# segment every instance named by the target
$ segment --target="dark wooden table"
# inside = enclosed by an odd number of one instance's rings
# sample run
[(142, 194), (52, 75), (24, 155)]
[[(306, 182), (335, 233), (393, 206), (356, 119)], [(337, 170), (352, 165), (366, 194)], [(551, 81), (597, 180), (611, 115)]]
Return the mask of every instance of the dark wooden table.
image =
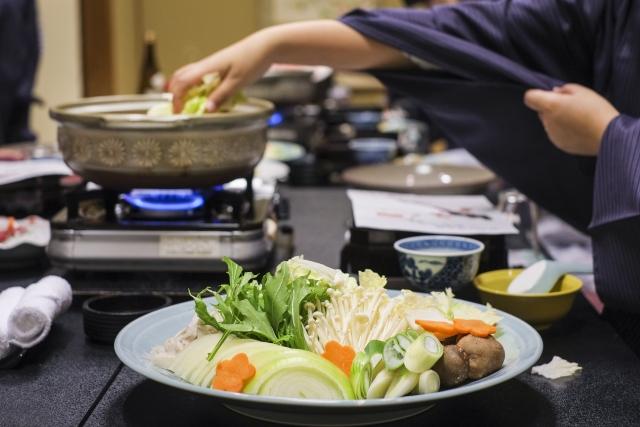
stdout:
[[(185, 426), (206, 425), (235, 426), (263, 426), (267, 424), (237, 415), (209, 398), (188, 393), (152, 382), (123, 366), (116, 357), (112, 347), (87, 341), (82, 331), (81, 296), (77, 296), (71, 309), (56, 321), (48, 339), (28, 352), (17, 369), (0, 371), (0, 426), (69, 426), (78, 425), (101, 426)], [(526, 373), (493, 388), (461, 397), (440, 402), (432, 409), (418, 416), (403, 421), (398, 425), (489, 426), (631, 426), (640, 424), (640, 361), (621, 340), (610, 326), (600, 318), (583, 297), (579, 296), (570, 314), (564, 319), (542, 334), (545, 348), (540, 363), (548, 362), (554, 354), (583, 366), (582, 372), (574, 377), (552, 381)], [(284, 189), (291, 202), (291, 223), (295, 230), (296, 252), (328, 265), (337, 266), (350, 211), (343, 189)], [(46, 271), (0, 272), (0, 290), (13, 285), (28, 285), (42, 276)]]

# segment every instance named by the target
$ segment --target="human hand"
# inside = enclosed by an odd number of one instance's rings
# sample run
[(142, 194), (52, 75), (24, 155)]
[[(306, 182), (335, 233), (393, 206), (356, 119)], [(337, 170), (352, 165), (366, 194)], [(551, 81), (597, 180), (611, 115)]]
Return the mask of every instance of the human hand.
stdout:
[(169, 91), (173, 94), (173, 109), (175, 113), (183, 110), (183, 98), (191, 87), (200, 83), (204, 75), (214, 72), (218, 73), (222, 80), (219, 86), (210, 94), (205, 107), (207, 112), (212, 112), (216, 110), (232, 95), (243, 87), (253, 82), (263, 75), (271, 64), (270, 55), (271, 44), (268, 35), (258, 32), (199, 61), (184, 66), (176, 71), (171, 78), (168, 87)]
[(589, 88), (576, 84), (568, 84), (550, 91), (532, 89), (525, 92), (524, 104), (538, 113), (541, 121), (551, 141), (559, 148), (568, 153), (578, 155), (593, 156), (598, 154), (603, 135), (608, 125), (620, 113), (605, 98)]

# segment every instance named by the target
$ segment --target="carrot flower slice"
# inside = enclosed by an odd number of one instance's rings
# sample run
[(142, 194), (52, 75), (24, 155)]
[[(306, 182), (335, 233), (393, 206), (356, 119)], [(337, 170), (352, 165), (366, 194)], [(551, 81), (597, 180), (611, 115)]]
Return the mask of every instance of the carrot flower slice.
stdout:
[(255, 367), (250, 363), (246, 353), (238, 353), (230, 359), (219, 362), (216, 367), (216, 374), (211, 384), (212, 388), (225, 391), (240, 392), (249, 380), (255, 376), (256, 371)]
[(217, 372), (212, 382), (212, 388), (223, 391), (237, 392), (241, 392), (244, 387), (244, 381), (239, 377), (231, 374), (221, 373), (223, 374)]
[(350, 373), (351, 366), (356, 353), (352, 347), (348, 346), (343, 346), (336, 341), (333, 340), (326, 343), (324, 347), (325, 350), (321, 357), (323, 357), (331, 362), (343, 371), (348, 376)]

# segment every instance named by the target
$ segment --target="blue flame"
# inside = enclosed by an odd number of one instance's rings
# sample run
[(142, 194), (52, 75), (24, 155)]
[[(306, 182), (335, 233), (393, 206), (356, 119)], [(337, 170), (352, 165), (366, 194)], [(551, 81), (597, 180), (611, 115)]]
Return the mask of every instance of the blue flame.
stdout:
[(122, 196), (125, 201), (131, 205), (140, 209), (155, 211), (188, 211), (200, 208), (204, 203), (204, 198), (199, 194), (191, 190), (134, 190)]

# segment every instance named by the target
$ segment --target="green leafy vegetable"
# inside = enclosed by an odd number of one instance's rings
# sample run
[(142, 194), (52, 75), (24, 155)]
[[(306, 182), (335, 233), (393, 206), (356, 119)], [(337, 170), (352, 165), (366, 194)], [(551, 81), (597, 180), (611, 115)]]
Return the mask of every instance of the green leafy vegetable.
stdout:
[[(309, 301), (317, 302), (326, 300), (328, 296), (327, 292), (329, 285), (326, 281), (311, 279), (309, 275), (293, 278), (286, 263), (279, 264), (274, 275), (265, 274), (260, 283), (252, 272), (243, 272), (242, 268), (226, 256), (223, 261), (227, 264), (229, 283), (221, 285), (218, 292), (207, 288), (195, 295), (191, 294), (195, 304), (195, 312), (203, 323), (223, 332), (223, 336), (207, 357), (211, 361), (219, 349), (230, 334), (243, 338), (248, 338), (282, 345), (293, 348), (306, 350), (308, 348), (305, 333), (304, 304)], [(210, 308), (204, 300), (205, 296), (213, 296), (216, 304)]]
[(288, 298), (288, 284), (290, 280), (289, 270), (287, 264), (283, 264), (276, 272), (275, 277), (268, 274), (264, 276), (264, 288), (265, 310), (270, 318), (272, 327), (277, 330), (288, 308), (286, 302)]

